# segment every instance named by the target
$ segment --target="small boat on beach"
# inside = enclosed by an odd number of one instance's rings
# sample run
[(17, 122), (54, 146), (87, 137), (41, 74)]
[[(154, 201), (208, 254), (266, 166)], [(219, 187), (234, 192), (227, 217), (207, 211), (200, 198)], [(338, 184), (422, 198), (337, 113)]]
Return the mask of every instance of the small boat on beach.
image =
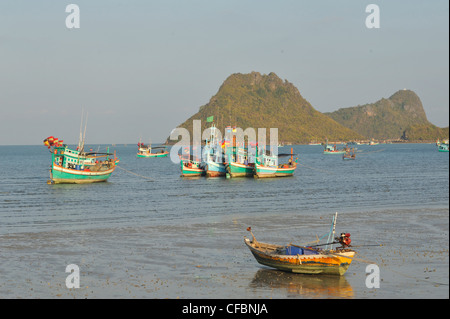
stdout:
[[(257, 241), (251, 230), (251, 226), (246, 229), (250, 232), (252, 239), (244, 237), (244, 242), (258, 262), (263, 265), (280, 270), (294, 273), (309, 274), (317, 274), (344, 275), (351, 263), (356, 252), (350, 248), (351, 241), (349, 233), (343, 233), (331, 243), (326, 243), (327, 247), (331, 247), (335, 244), (340, 244), (340, 247), (322, 249), (318, 245), (307, 247), (293, 244), (283, 245), (270, 244)], [(335, 225), (337, 214), (333, 219), (332, 234), (331, 238), (334, 237)]]
[(84, 152), (84, 141), (75, 149), (71, 149), (60, 140), (51, 136), (43, 140), (52, 155), (52, 164), (50, 170), (50, 179), (49, 183), (53, 184), (74, 183), (78, 184), (83, 183), (105, 182), (114, 171), (119, 160), (116, 157), (116, 155), (108, 152), (104, 153), (96, 152)]
[[(138, 150), (137, 157), (142, 158), (163, 157), (167, 157), (169, 153), (164, 146), (154, 147), (152, 149), (151, 145), (146, 145), (143, 143), (139, 142), (138, 145)], [(154, 152), (151, 151), (153, 150)]]

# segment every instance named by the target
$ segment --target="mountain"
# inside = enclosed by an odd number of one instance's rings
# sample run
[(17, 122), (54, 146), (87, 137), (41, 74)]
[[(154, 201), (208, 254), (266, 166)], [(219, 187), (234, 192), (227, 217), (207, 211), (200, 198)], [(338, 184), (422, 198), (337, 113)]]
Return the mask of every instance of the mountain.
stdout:
[(426, 124), (424, 125), (413, 125), (409, 127), (403, 132), (402, 139), (410, 141), (420, 142), (423, 141), (428, 141), (445, 140), (449, 138), (449, 127), (444, 128), (440, 128), (432, 124)]
[[(441, 138), (441, 134), (445, 135), (445, 129), (441, 129), (435, 126), (428, 121), (420, 98), (413, 91), (404, 89), (397, 92), (387, 99), (383, 98), (377, 102), (360, 106), (343, 108), (331, 113), (324, 113), (339, 123), (369, 138), (380, 139), (397, 139), (402, 138), (412, 140), (431, 140)], [(448, 136), (448, 127), (447, 130), (447, 138)]]
[(208, 117), (213, 116), (216, 126), (224, 133), (223, 127), (230, 125), (244, 129), (252, 127), (256, 132), (258, 128), (266, 128), (268, 138), (270, 128), (278, 128), (278, 138), (279, 142), (306, 143), (313, 141), (323, 142), (327, 138), (331, 140), (351, 140), (364, 138), (361, 135), (345, 127), (329, 117), (314, 109), (308, 101), (303, 98), (297, 88), (290, 82), (281, 80), (274, 72), (264, 76), (256, 71), (249, 74), (236, 73), (229, 76), (223, 83), (216, 94), (210, 99), (209, 103), (200, 107), (198, 112), (177, 127), (187, 128), (192, 136), (193, 120), (202, 120), (202, 131), (210, 124), (205, 122)]

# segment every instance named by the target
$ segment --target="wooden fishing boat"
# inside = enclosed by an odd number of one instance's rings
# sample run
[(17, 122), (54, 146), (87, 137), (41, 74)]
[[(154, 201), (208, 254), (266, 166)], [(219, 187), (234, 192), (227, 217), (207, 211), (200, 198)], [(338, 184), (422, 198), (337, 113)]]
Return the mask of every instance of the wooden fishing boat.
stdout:
[(226, 168), (224, 163), (220, 163), (212, 161), (206, 161), (205, 170), (206, 177), (218, 177), (225, 176), (226, 174)]
[[(226, 154), (228, 161), (226, 165), (226, 170), (227, 174), (231, 177), (251, 177), (254, 175), (255, 167), (255, 163), (249, 163), (248, 159), (249, 159), (249, 154), (247, 149), (240, 147), (231, 147), (227, 149), (228, 154)], [(254, 162), (254, 155), (250, 156)]]
[(251, 177), (254, 175), (255, 169), (255, 163), (245, 163), (231, 162), (227, 164), (226, 169), (227, 173), (232, 177)]
[[(252, 234), (252, 239), (244, 237), (244, 242), (254, 256), (258, 263), (273, 268), (289, 272), (305, 274), (317, 274), (344, 275), (351, 263), (356, 252), (350, 248), (350, 234), (346, 233), (342, 233), (337, 242), (326, 244), (329, 245), (340, 243), (341, 247), (333, 249), (320, 249), (317, 244), (315, 247), (307, 247), (289, 244), (287, 245), (280, 245), (264, 243), (257, 241), (251, 230), (251, 226), (246, 229)], [(333, 227), (333, 237), (334, 235), (334, 226)], [(334, 225), (336, 220), (334, 218)]]
[(343, 154), (343, 160), (355, 160), (356, 156), (356, 152), (355, 152), (354, 148), (349, 148), (345, 151), (347, 152)]
[(184, 177), (196, 177), (205, 175), (205, 171), (201, 166), (201, 162), (199, 161), (194, 160), (190, 158), (186, 158), (180, 157), (181, 172), (181, 176)]
[(206, 177), (218, 177), (226, 175), (226, 168), (224, 155), (222, 149), (222, 144), (219, 138), (219, 132), (217, 132), (217, 129), (213, 123), (210, 129), (210, 135), (205, 144), (202, 155), (202, 167), (204, 168)]
[[(268, 155), (263, 152), (257, 159), (255, 165), (255, 178), (265, 178), (282, 177), (293, 176), (294, 173), (297, 167), (297, 157), (294, 162), (293, 157), (293, 150), (291, 147), (291, 154), (280, 154), (276, 156)], [(283, 157), (286, 156), (290, 156), (290, 161), (286, 164), (278, 164), (278, 157)]]
[(336, 145), (330, 145), (327, 143), (324, 148), (324, 154), (342, 154), (346, 153), (346, 150), (344, 149), (337, 149)]
[(116, 165), (119, 161), (114, 154), (108, 152), (104, 153), (94, 152), (84, 152), (84, 142), (75, 149), (70, 149), (67, 145), (52, 136), (44, 139), (44, 145), (46, 145), (52, 155), (52, 164), (50, 170), (50, 179), (49, 183), (55, 184), (70, 183), (86, 183), (103, 182), (107, 180), (115, 170)]
[[(169, 153), (166, 149), (165, 147), (161, 146), (152, 148), (151, 145), (146, 145), (140, 142), (138, 144), (138, 150), (137, 157), (142, 158), (163, 157), (167, 157)], [(152, 150), (155, 151), (156, 149), (156, 152), (152, 152)]]

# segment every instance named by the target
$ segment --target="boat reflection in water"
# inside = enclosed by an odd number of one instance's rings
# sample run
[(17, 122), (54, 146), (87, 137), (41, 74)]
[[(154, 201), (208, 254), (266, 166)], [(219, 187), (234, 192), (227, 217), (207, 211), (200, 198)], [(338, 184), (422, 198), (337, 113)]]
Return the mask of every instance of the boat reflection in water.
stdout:
[(319, 276), (315, 276), (303, 274), (297, 274), (271, 269), (259, 269), (255, 274), (254, 279), (249, 283), (250, 288), (257, 289), (262, 289), (273, 290), (277, 289), (286, 291), (287, 297), (296, 298), (300, 297), (309, 298), (352, 298), (354, 295), (353, 289), (344, 276), (323, 275)]

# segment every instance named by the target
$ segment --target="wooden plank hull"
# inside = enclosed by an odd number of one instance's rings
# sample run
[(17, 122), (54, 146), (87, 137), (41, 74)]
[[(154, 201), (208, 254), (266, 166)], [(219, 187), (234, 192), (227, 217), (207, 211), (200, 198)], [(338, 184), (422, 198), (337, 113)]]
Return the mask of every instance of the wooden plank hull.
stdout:
[(345, 150), (329, 151), (326, 150), (322, 153), (327, 154), (332, 154), (330, 155), (337, 154), (345, 154), (346, 152)]
[(138, 152), (137, 157), (141, 158), (145, 158), (160, 157), (167, 157), (169, 153), (170, 152), (166, 152), (162, 153), (155, 153), (143, 154), (139, 154)]
[(218, 177), (225, 176), (226, 174), (226, 169), (224, 164), (220, 163), (211, 162), (208, 162), (207, 161), (205, 169), (207, 178), (208, 177)]
[(232, 162), (227, 165), (227, 171), (230, 175), (232, 177), (252, 177), (254, 174), (254, 165), (248, 165)]
[[(344, 275), (351, 263), (353, 258), (356, 253), (353, 251), (340, 252), (337, 254), (333, 254), (321, 253), (313, 255), (284, 255), (275, 253), (276, 248), (280, 248), (283, 246), (277, 246), (260, 243), (253, 243), (247, 238), (244, 239), (245, 243), (259, 264), (289, 272), (305, 274), (313, 274)], [(264, 249), (263, 246), (271, 246), (273, 249), (268, 248)]]

